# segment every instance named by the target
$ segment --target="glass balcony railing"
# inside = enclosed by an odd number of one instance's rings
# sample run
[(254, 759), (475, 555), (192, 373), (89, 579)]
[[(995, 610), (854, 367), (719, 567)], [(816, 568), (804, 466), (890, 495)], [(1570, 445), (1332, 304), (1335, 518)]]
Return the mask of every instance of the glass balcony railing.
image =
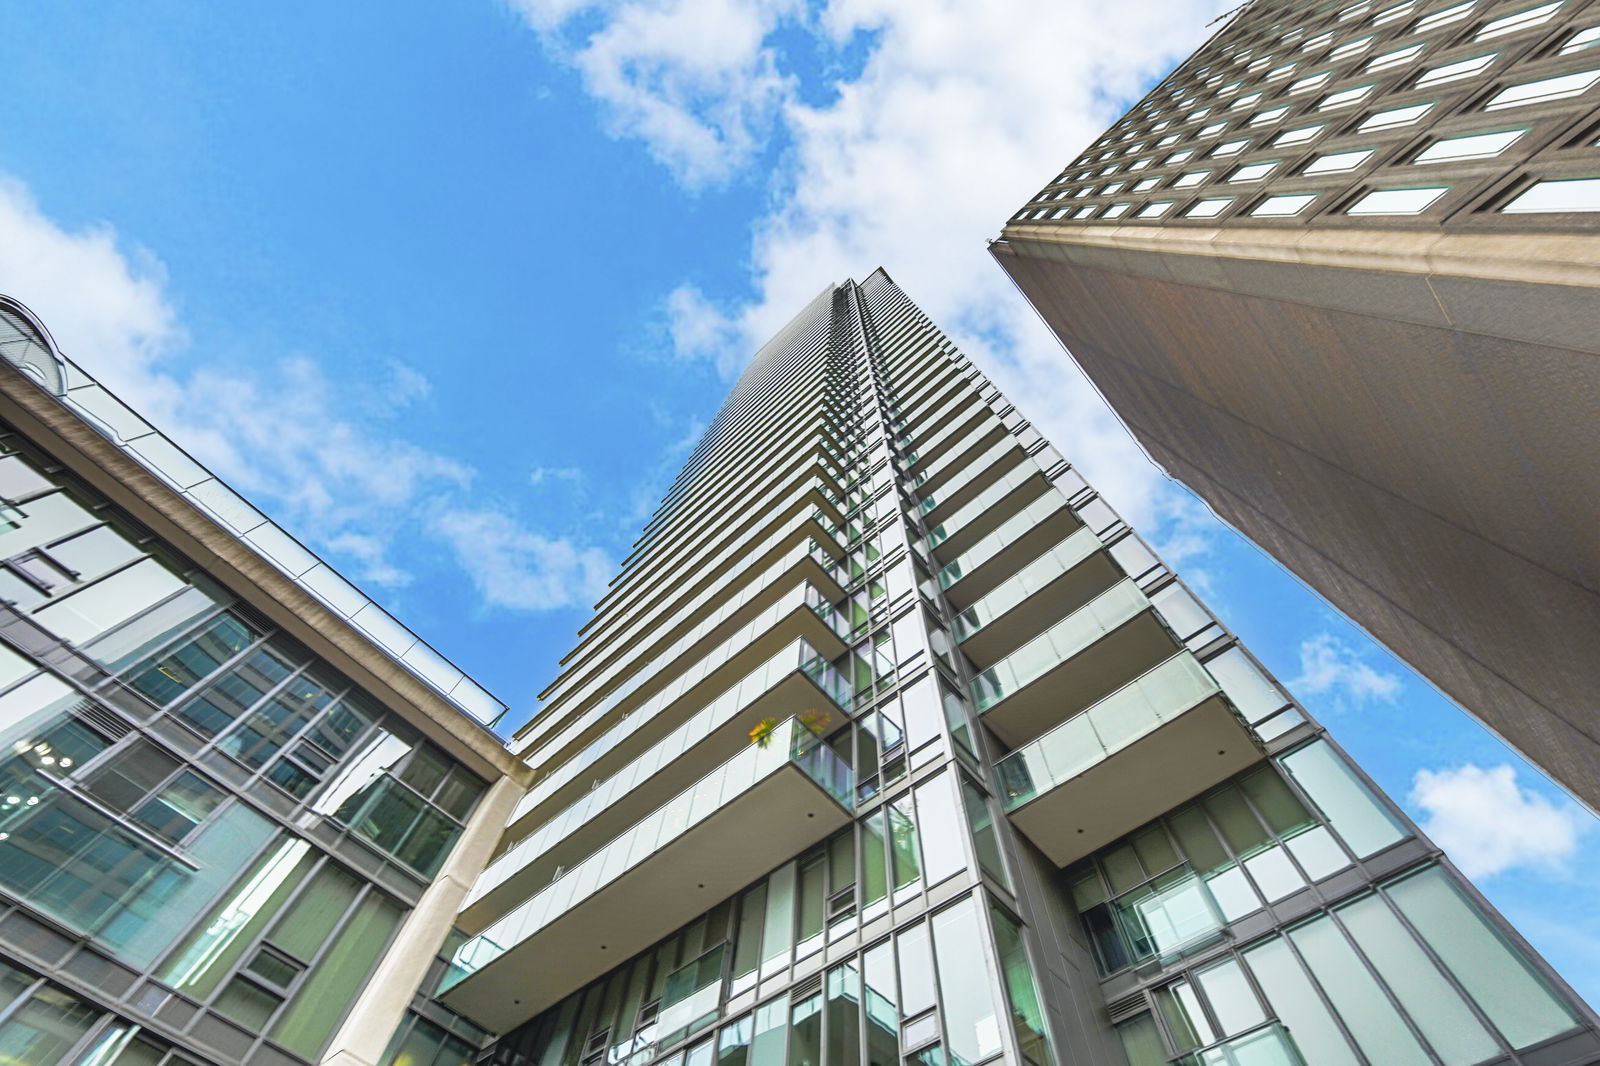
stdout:
[[(619, 647), (631, 647), (644, 640), (647, 630), (672, 630), (684, 620), (704, 610), (708, 604), (725, 595), (729, 581), (744, 572), (753, 562), (772, 550), (774, 546), (808, 523), (815, 523), (832, 536), (831, 524), (818, 514), (794, 517), (731, 565), (723, 568), (724, 577), (705, 588), (665, 620), (646, 614), (629, 620), (624, 629), (611, 637), (609, 642)], [(848, 575), (842, 563), (836, 561), (830, 551), (813, 538), (804, 543), (791, 548), (746, 586), (751, 595), (770, 585), (778, 575), (809, 555), (842, 587), (848, 582)], [(566, 702), (587, 687), (607, 681), (631, 660), (621, 660), (580, 681), (563, 678), (531, 721), (518, 734), (526, 735), (532, 723), (543, 717), (559, 702)]]
[(958, 641), (964, 640), (1040, 591), (1090, 557), (1102, 547), (1102, 542), (1088, 529), (1080, 529), (1025, 566), (974, 604), (956, 615), (954, 629)]
[(989, 448), (936, 490), (922, 497), (919, 504), (919, 514), (926, 515), (959, 493), (976, 479), (990, 471), (1009, 453), (1015, 452), (1020, 454), (1021, 450), (1015, 438), (1008, 435)]
[(735, 802), (758, 783), (792, 765), (848, 811), (853, 809), (854, 773), (824, 741), (791, 717), (778, 725), (762, 744), (750, 746), (523, 902), (456, 950), (439, 990), (446, 991), (545, 928), (680, 839), (710, 816)]
[(1074, 777), (1221, 691), (1213, 677), (1191, 654), (1182, 651), (1037, 739), (1004, 757), (997, 765), (1006, 810), (1011, 811)]
[[(850, 708), (854, 692), (846, 679), (805, 640), (797, 640), (709, 702), (673, 735), (698, 724), (702, 731), (697, 735), (705, 736), (714, 721), (724, 721), (798, 671), (810, 678), (840, 708)], [(685, 690), (713, 667), (703, 662), (700, 667), (659, 692), (530, 789), (512, 817), (513, 822), (581, 775), (630, 736), (636, 735), (643, 724), (681, 696)], [(716, 665), (726, 660), (718, 657)]]
[(1129, 958), (1135, 965), (1155, 960), (1165, 963), (1213, 942), (1220, 936), (1225, 924), (1225, 918), (1207, 883), (1184, 864), (1103, 904), (1121, 937)]
[(1206, 1048), (1195, 1051), (1176, 1060), (1174, 1066), (1305, 1066), (1305, 1062), (1288, 1031), (1276, 1020)]
[[(800, 640), (706, 706), (666, 736), (511, 847), (486, 868), (473, 888), (472, 899), (482, 897), (631, 792), (658, 770), (667, 766), (748, 709), (750, 704), (797, 672), (811, 679), (840, 709), (849, 709), (852, 689), (845, 676)], [(798, 666), (793, 649), (799, 647)], [(571, 775), (563, 775), (563, 781), (571, 781)]]
[(929, 464), (927, 468), (916, 472), (911, 477), (912, 482), (916, 487), (922, 485), (944, 473), (953, 462), (968, 451), (986, 436), (1003, 427), (998, 420), (984, 419), (979, 426), (953, 445), (944, 457)]
[(936, 548), (994, 506), (1002, 499), (1042, 472), (1032, 460), (1025, 460), (1020, 465), (1009, 471), (1001, 478), (928, 532), (927, 543), (930, 550)]
[[(951, 562), (939, 569), (936, 575), (940, 587), (946, 590), (993, 558), (1052, 515), (1066, 508), (1066, 501), (1059, 492), (1048, 489), (1020, 511), (1010, 517)], [(1073, 537), (1084, 536), (1094, 540), (1094, 534), (1080, 529)]]
[(972, 683), (972, 693), (978, 712), (986, 711), (1031, 682), (1084, 651), (1103, 637), (1151, 606), (1150, 601), (1131, 579), (1123, 579), (976, 677)]

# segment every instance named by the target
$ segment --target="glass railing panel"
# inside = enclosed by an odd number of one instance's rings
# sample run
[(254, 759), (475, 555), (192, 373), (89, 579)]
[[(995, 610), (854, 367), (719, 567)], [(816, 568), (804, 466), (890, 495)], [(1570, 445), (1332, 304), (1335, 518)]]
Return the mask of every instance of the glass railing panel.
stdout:
[(1028, 564), (977, 602), (956, 616), (954, 628), (958, 640), (964, 640), (1000, 616), (1008, 612), (1100, 550), (1102, 542), (1088, 529), (1080, 529)]
[(1206, 882), (1185, 865), (1111, 900), (1111, 909), (1135, 963), (1153, 960), (1168, 962), (1217, 939), (1225, 924), (1225, 919)]
[(1038, 466), (1031, 459), (1025, 461), (1013, 469), (937, 526), (930, 530), (927, 537), (927, 544), (930, 549), (935, 548), (987, 511), (1002, 499), (1040, 473)]
[(750, 745), (701, 780), (518, 905), (456, 951), (441, 990), (450, 988), (583, 902), (588, 897), (662, 849), (785, 765), (794, 765), (847, 809), (852, 809), (853, 774), (834, 751), (792, 717), (777, 725), (762, 743)]
[(985, 711), (1055, 667), (1079, 654), (1107, 634), (1150, 606), (1150, 602), (1131, 579), (1125, 578), (976, 677), (972, 684), (972, 692), (978, 711)]
[(1005, 808), (1010, 811), (1071, 778), (1220, 691), (1214, 679), (1194, 657), (1186, 652), (1174, 656), (1034, 741), (1003, 758), (996, 766), (1005, 792)]
[[(941, 475), (957, 460), (986, 436), (1003, 426), (996, 420), (984, 419), (977, 428), (952, 445), (946, 456), (928, 465), (926, 469), (919, 471), (913, 475), (915, 482), (920, 485)], [(997, 443), (997, 447), (1008, 446), (1014, 441), (1008, 437)], [(924, 513), (937, 505), (925, 502)], [(940, 490), (948, 495), (949, 485)]]
[[(940, 587), (948, 589), (963, 577), (977, 569), (1050, 516), (1066, 507), (1065, 499), (1056, 491), (1048, 488), (1043, 494), (1006, 520), (962, 554), (938, 570), (936, 576)], [(1091, 537), (1087, 530), (1079, 530)]]
[[(812, 680), (839, 708), (848, 710), (852, 697), (849, 680), (804, 641), (797, 641), (706, 706), (656, 744), (513, 845), (484, 870), (473, 890), (473, 898), (480, 898), (601, 813), (661, 769), (678, 758), (798, 671)], [(630, 719), (617, 728), (625, 735), (638, 727)], [(551, 793), (541, 781), (541, 799)], [(571, 775), (563, 775), (563, 783), (571, 780)]]
[(1004, 438), (975, 459), (960, 472), (934, 492), (922, 497), (919, 504), (919, 513), (925, 515), (934, 510), (998, 463), (1010, 452), (1021, 452), (1015, 440), (1009, 436)]
[(1176, 1060), (1175, 1066), (1305, 1066), (1305, 1062), (1288, 1032), (1280, 1023), (1273, 1021), (1266, 1025), (1192, 1053)]

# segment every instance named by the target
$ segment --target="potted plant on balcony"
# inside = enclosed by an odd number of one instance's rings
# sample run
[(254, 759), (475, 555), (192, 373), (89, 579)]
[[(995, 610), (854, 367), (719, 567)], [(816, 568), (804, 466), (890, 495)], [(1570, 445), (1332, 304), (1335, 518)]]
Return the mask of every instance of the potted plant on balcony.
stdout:
[[(770, 743), (773, 734), (781, 723), (780, 718), (768, 717), (759, 721), (749, 732), (750, 740), (759, 748), (766, 749)], [(818, 737), (822, 737), (831, 721), (831, 715), (824, 711), (808, 710), (795, 716), (797, 721)]]

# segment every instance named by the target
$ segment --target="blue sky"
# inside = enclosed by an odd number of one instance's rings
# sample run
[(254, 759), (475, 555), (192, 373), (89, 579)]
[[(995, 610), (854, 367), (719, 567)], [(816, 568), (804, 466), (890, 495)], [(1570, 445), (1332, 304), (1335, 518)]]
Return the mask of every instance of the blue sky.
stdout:
[(1093, 0), (828, 0), (485, 0), (244, 6), (149, 1), (87, 5), (15, 0), (0, 9), (8, 78), (0, 122), (0, 288), (43, 315), (64, 348), (511, 705), (521, 720), (747, 354), (827, 282), (885, 266), (1196, 586), (1223, 617), (1587, 997), (1600, 1001), (1600, 925), (1588, 889), (1600, 876), (1600, 837), (1586, 813), (1148, 465), (983, 251), (1005, 217), (1148, 85), (1199, 44), (1222, 5), (1208, 0), (1148, 0), (1108, 18)]

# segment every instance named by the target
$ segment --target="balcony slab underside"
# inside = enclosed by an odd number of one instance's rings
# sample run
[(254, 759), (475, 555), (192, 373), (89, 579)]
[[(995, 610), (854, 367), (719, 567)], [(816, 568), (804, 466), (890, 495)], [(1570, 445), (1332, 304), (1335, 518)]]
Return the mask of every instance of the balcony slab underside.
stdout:
[(980, 670), (986, 669), (1053, 624), (1081, 607), (1123, 578), (1124, 574), (1105, 551), (1097, 551), (1050, 582), (961, 641), (962, 650)]
[(984, 723), (1008, 744), (1017, 748), (1036, 739), (1069, 718), (1087, 708), (1152, 667), (1173, 655), (1180, 648), (1150, 610), (1145, 610), (982, 712)]
[(746, 885), (849, 823), (849, 814), (799, 768), (787, 764), (754, 785), (740, 800), (718, 811), (628, 871), (457, 984), (442, 996), (444, 1004), (493, 1032), (502, 1033), (532, 1017), (685, 924)]
[(973, 546), (1028, 502), (1036, 498), (1050, 483), (1042, 471), (1035, 466), (1035, 472), (983, 511), (973, 516), (934, 549), (934, 555), (942, 563), (950, 562)]
[(1264, 757), (1243, 723), (1222, 698), (1213, 696), (1077, 775), (1048, 789), (1008, 814), (1014, 825), (1056, 865), (1064, 868), (1249, 767)]
[[(750, 743), (749, 732), (763, 719), (774, 718), (780, 721), (811, 711), (833, 712), (842, 717), (835, 704), (811, 679), (797, 670), (604, 809), (569, 832), (557, 845), (539, 855), (461, 911), (456, 924), (472, 934), (480, 931), (499, 915), (549, 882), (557, 868), (576, 864), (696, 782), (709, 766), (720, 765)], [(609, 775), (589, 772), (557, 795), (569, 801), (558, 808), (551, 802), (536, 808), (557, 814), (588, 791), (590, 782)]]

